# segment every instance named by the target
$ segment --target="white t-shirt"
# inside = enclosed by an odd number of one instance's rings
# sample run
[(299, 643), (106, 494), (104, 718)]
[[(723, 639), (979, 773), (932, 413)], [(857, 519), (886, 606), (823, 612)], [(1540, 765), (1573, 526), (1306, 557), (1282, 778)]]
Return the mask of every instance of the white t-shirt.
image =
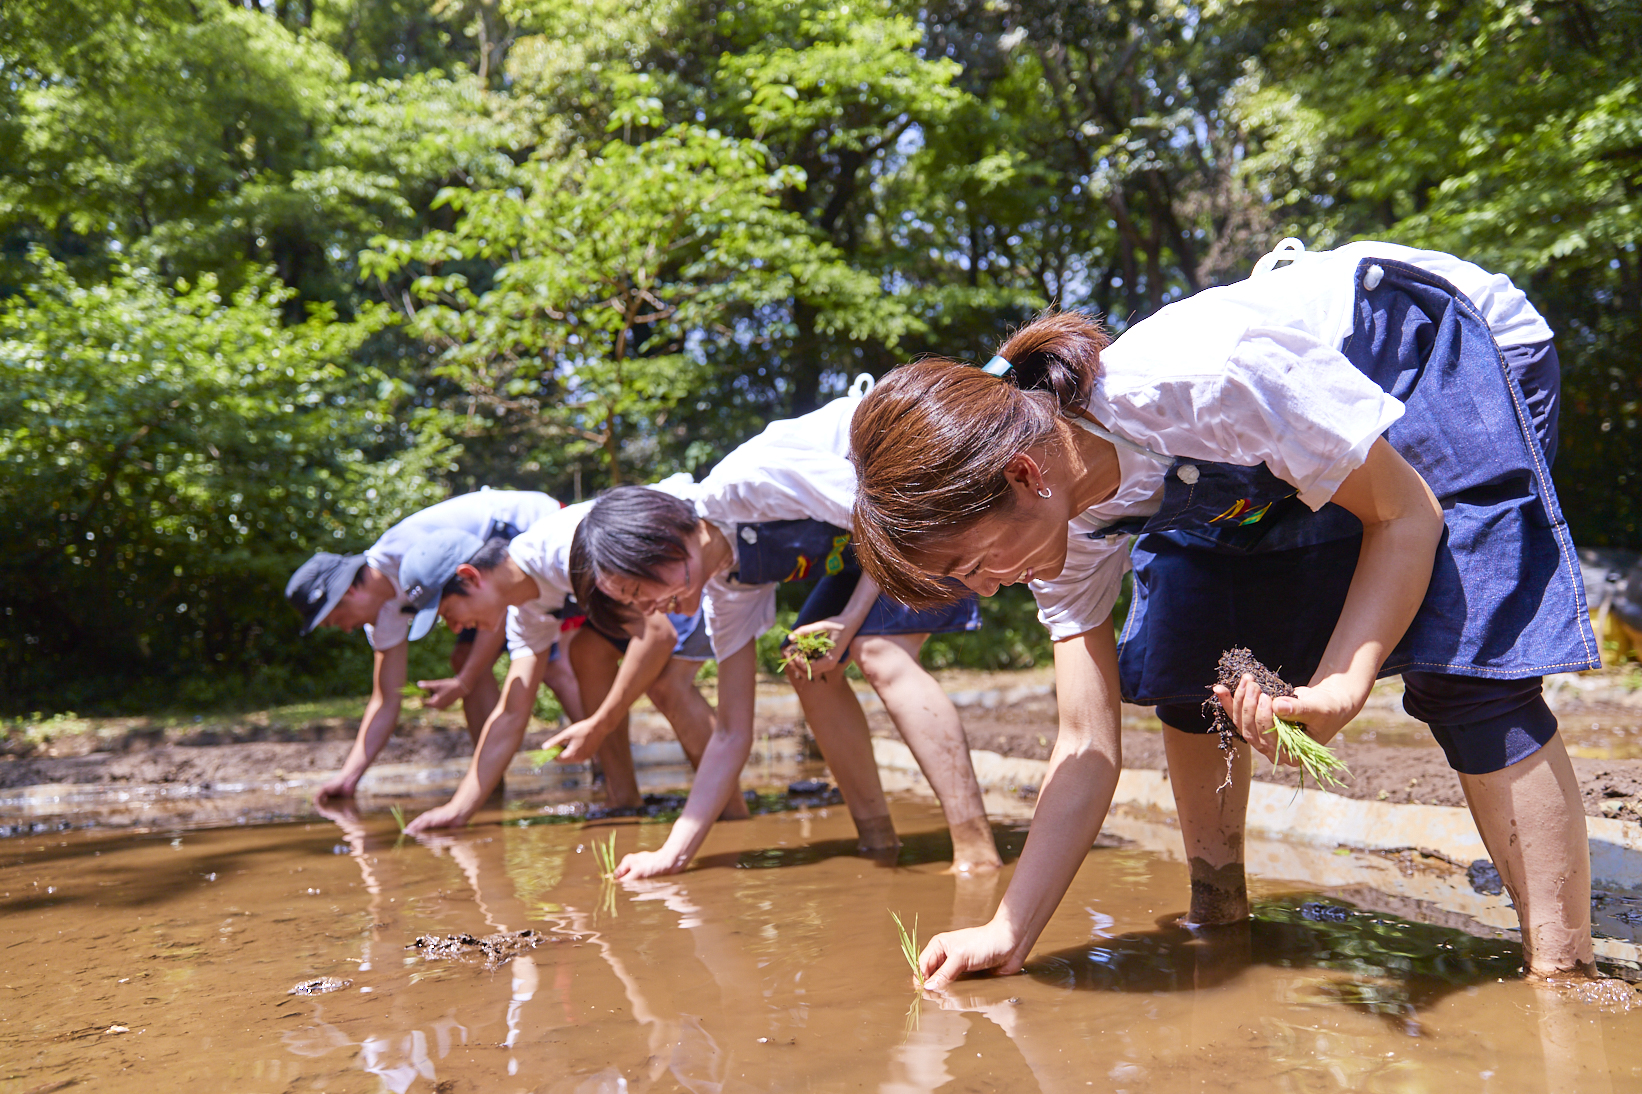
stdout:
[(537, 585), (540, 595), (527, 603), (510, 607), (507, 614), (506, 635), (510, 657), (546, 653), (559, 637), (561, 620), (557, 614), (572, 594), (569, 570), (569, 556), (575, 530), (592, 506), (591, 500), (563, 508), (539, 521), (509, 543), (508, 555)]
[[(1509, 279), (1440, 253), (1375, 243), (1355, 243), (1330, 252), (1298, 252), (1297, 261), (1232, 285), (1210, 289), (1168, 306), (1129, 329), (1101, 355), (1102, 367), (1089, 410), (1105, 429), (1164, 456), (1248, 466), (1264, 463), (1272, 473), (1297, 487), (1300, 499), (1315, 511), (1328, 502), (1343, 480), (1363, 462), (1372, 443), (1403, 414), (1403, 405), (1355, 368), (1338, 349), (1351, 330), (1357, 262), (1366, 257), (1394, 258), (1445, 277), (1473, 301), (1502, 346), (1549, 340), (1552, 331)], [(1157, 513), (1168, 463), (1117, 447), (1121, 481), (1114, 496), (1070, 521), (1066, 567), (1056, 579), (1031, 583), (1043, 621), (1055, 639), (1071, 638), (1106, 623), (1128, 566), (1127, 536), (1087, 537), (1119, 519)]]
[[(730, 453), (690, 494), (699, 515), (713, 524), (734, 544), (738, 525), (774, 521), (815, 519), (850, 531), (856, 480), (854, 464), (848, 459), (849, 425), (862, 394), (853, 391), (804, 416), (772, 423), (763, 432)], [(705, 613), (716, 658), (723, 660), (770, 628), (775, 622), (776, 584), (743, 585), (726, 576), (735, 569), (733, 561), (727, 572), (713, 575), (706, 584)]]
[(399, 577), (400, 564), (406, 551), (423, 535), (432, 530), (460, 529), (486, 540), (506, 524), (517, 530), (526, 530), (543, 517), (559, 511), (561, 504), (544, 492), (493, 490), (486, 488), (442, 501), (412, 515), (392, 527), (365, 553), (366, 563), (388, 577), (395, 595), (383, 604), (375, 623), (364, 628), (374, 650), (383, 651), (407, 641), (412, 615), (403, 610), (408, 606)]
[[(574, 593), (569, 571), (570, 555), (575, 531), (595, 502), (587, 501), (568, 506), (544, 517), (509, 543), (509, 556), (538, 586), (539, 596), (525, 604), (510, 607), (507, 615), (506, 634), (510, 656), (540, 655), (548, 651), (559, 636), (561, 619), (558, 614)], [(681, 473), (655, 484), (654, 488), (688, 499), (695, 489), (689, 473)]]

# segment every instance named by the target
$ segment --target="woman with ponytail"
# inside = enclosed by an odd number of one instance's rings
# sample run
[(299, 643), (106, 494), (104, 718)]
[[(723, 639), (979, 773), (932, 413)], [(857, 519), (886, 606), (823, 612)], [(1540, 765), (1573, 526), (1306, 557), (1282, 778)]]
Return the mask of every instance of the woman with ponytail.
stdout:
[[(1111, 345), (1098, 323), (1073, 313), (1049, 314), (1023, 327), (984, 368), (936, 358), (895, 369), (868, 397), (852, 422), (857, 548), (864, 571), (901, 602), (927, 606), (948, 598), (950, 577), (987, 596), (1006, 583), (1029, 582), (1055, 644), (1060, 730), (1025, 851), (992, 923), (935, 937), (922, 954), (923, 972), (936, 987), (967, 971), (1019, 969), (1100, 828), (1120, 771), (1119, 700), (1157, 706), (1191, 879), (1190, 924), (1218, 925), (1248, 916), (1241, 843), (1251, 758), (1241, 745), (1227, 762), (1203, 706), (1222, 650), (1241, 645), (1300, 685), (1292, 698), (1264, 695), (1251, 678), (1213, 693), (1247, 744), (1273, 758), (1275, 714), (1326, 743), (1361, 709), (1377, 676), (1403, 675), (1406, 710), (1428, 723), (1462, 782), (1472, 812), (1521, 918), (1527, 969), (1536, 975), (1592, 967), (1588, 857), (1579, 787), (1540, 688), (1542, 674), (1598, 667), (1576, 560), (1548, 472), (1556, 443), (1557, 364), (1549, 327), (1510, 280), (1445, 254), (1371, 242), (1310, 255), (1288, 240), (1245, 282), (1196, 294), (1137, 324)], [(1109, 616), (1131, 564), (1136, 581), (1120, 641)]]
[[(976, 629), (980, 621), (973, 596), (952, 596), (933, 610), (914, 611), (883, 597), (855, 562), (850, 525), (855, 476), (847, 455), (850, 417), (861, 401), (858, 390), (798, 419), (776, 422), (725, 458), (691, 493), (674, 497), (645, 487), (618, 487), (600, 496), (577, 531), (570, 562), (578, 597), (596, 626), (617, 632), (658, 611), (693, 611), (702, 604), (719, 668), (717, 722), (682, 815), (661, 849), (626, 856), (615, 876), (639, 878), (684, 870), (732, 791), (752, 744), (756, 667), (755, 640), (774, 624), (778, 583), (814, 581), (792, 634), (821, 633), (833, 640), (832, 651), (787, 666), (808, 725), (846, 802), (865, 853), (893, 852), (898, 843), (877, 771), (866, 718), (843, 670), (852, 658), (880, 697), (943, 807), (951, 834), (956, 872), (991, 871), (1001, 865), (956, 708), (918, 661), (928, 634)], [(598, 742), (590, 739), (576, 747), (590, 751)]]

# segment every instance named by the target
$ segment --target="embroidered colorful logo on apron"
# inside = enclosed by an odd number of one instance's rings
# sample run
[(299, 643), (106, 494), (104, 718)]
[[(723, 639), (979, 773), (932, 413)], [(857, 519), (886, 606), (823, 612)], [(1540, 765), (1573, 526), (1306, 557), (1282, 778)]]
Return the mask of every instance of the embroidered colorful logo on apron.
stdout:
[(825, 559), (824, 570), (829, 575), (838, 575), (844, 568), (843, 553), (850, 544), (851, 537), (848, 533), (833, 537), (831, 549)]
[(1267, 513), (1274, 502), (1269, 501), (1255, 508), (1253, 499), (1244, 498), (1239, 500), (1220, 514), (1210, 519), (1210, 523), (1227, 522), (1234, 522), (1241, 526), (1253, 524), (1261, 520)]

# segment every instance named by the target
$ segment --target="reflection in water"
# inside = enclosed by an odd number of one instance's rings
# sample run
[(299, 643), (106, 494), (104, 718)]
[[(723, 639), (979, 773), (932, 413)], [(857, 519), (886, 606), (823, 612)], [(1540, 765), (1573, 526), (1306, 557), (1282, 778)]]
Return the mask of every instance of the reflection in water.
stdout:
[(1315, 984), (1316, 998), (1336, 1002), (1391, 1020), (1408, 1034), (1419, 1034), (1418, 1012), (1457, 989), (1514, 976), (1520, 968), (1520, 945), (1490, 940), (1329, 902), (1294, 897), (1256, 903), (1250, 922), (1210, 928), (1186, 928), (1167, 918), (1154, 930), (1101, 937), (1097, 944), (1032, 960), (1026, 972), (1041, 982), (1068, 989), (1128, 992), (1177, 992), (1219, 987), (1241, 976), (1255, 964), (1287, 969), (1321, 969), (1350, 974), (1348, 978), (1325, 979)]
[[(1332, 899), (1266, 895), (1252, 924), (1208, 933), (1165, 926), (1184, 887), (1182, 867), (1132, 848), (1098, 848), (1090, 853), (1024, 977), (970, 979), (939, 995), (916, 990), (900, 956), (890, 909), (930, 933), (987, 921), (1008, 877), (953, 877), (918, 838), (899, 867), (836, 852), (807, 858), (789, 849), (848, 847), (851, 830), (844, 810), (792, 812), (716, 828), (706, 849), (713, 865), (649, 883), (605, 885), (586, 846), (614, 831), (620, 853), (660, 843), (666, 826), (633, 822), (525, 827), (484, 825), (420, 842), (399, 839), (390, 820), (334, 808), (326, 825), (188, 833), (185, 837), (19, 843), (0, 869), (13, 1005), (0, 1016), (11, 1090), (72, 1086), (122, 1094), (324, 1090), (335, 1094), (753, 1092), (1149, 1091), (1158, 1094), (1358, 1090), (1595, 1094), (1642, 1089), (1642, 1046), (1627, 1018), (1513, 981), (1514, 948), (1359, 910)], [(527, 930), (543, 943), (490, 969), (480, 956), (428, 961), (410, 945), (417, 936)], [(350, 989), (318, 997), (286, 996), (290, 984), (322, 976), (353, 980)], [(940, 831), (936, 809), (896, 804), (900, 831)], [(746, 857), (779, 868), (734, 869)]]

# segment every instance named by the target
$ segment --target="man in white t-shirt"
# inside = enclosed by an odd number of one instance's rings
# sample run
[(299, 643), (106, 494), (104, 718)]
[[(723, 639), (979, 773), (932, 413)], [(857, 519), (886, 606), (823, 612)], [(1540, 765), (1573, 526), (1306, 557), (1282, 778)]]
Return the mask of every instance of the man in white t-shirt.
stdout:
[[(400, 563), (408, 549), (434, 530), (457, 529), (486, 540), (496, 537), (510, 539), (562, 508), (558, 502), (542, 492), (482, 490), (440, 502), (397, 523), (363, 554), (346, 556), (320, 552), (302, 565), (287, 584), (286, 597), (304, 618), (303, 634), (322, 626), (351, 631), (362, 625), (374, 652), (372, 690), (354, 746), (341, 772), (317, 791), (319, 799), (353, 796), (359, 782), (396, 727), (407, 670), (408, 643), (425, 635), (433, 620), (416, 618), (399, 579)], [(471, 630), (461, 633), (450, 660), (455, 676), (440, 680), (419, 680), (417, 686), (428, 690), (427, 706), (441, 710), (461, 699), (469, 733), (476, 742), (500, 694), (491, 672), (504, 644), (501, 630)], [(581, 717), (580, 699), (566, 659), (559, 658), (544, 666), (544, 677), (573, 721)]]

